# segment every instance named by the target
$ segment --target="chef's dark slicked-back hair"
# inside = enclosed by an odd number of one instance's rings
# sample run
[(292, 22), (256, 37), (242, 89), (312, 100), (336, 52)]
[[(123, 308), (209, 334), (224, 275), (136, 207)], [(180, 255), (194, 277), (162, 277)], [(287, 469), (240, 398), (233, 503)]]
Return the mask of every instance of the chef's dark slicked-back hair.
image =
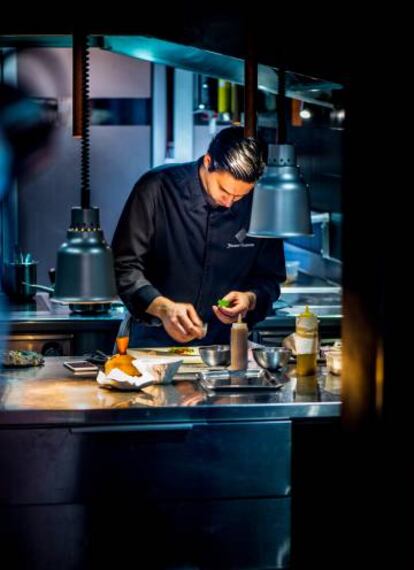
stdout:
[(211, 158), (210, 172), (217, 171), (225, 171), (231, 174), (235, 179), (250, 183), (256, 182), (262, 174), (265, 166), (261, 145), (257, 139), (253, 137), (245, 137), (243, 127), (230, 127), (222, 130), (211, 141), (207, 152)]

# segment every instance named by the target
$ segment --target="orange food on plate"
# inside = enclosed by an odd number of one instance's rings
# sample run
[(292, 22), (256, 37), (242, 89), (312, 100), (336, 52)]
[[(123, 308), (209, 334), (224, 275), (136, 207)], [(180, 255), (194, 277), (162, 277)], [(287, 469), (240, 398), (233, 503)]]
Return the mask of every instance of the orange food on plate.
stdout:
[(116, 368), (129, 375), (130, 376), (141, 376), (141, 373), (137, 369), (132, 363), (135, 357), (127, 354), (116, 354), (107, 360), (105, 364), (105, 373), (108, 374), (112, 370)]

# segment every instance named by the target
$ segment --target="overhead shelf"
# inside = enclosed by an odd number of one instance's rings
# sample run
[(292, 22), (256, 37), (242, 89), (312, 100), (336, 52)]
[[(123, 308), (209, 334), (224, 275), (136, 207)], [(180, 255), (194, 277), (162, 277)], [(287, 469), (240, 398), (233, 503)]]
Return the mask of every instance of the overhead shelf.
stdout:
[[(222, 54), (149, 36), (122, 35), (106, 35), (98, 36), (90, 35), (90, 47), (99, 47), (106, 50), (135, 58), (186, 70), (212, 77), (223, 79), (242, 85), (244, 84), (244, 59)], [(342, 88), (341, 84), (299, 74), (295, 72), (286, 71), (286, 93), (287, 97), (330, 108), (335, 106), (330, 100), (331, 93)], [(68, 35), (9, 35), (0, 37), (0, 47), (9, 48), (30, 48), (39, 47), (60, 48), (72, 46), (72, 37)], [(259, 64), (258, 69), (258, 89), (274, 94), (278, 94), (278, 79), (277, 68)]]

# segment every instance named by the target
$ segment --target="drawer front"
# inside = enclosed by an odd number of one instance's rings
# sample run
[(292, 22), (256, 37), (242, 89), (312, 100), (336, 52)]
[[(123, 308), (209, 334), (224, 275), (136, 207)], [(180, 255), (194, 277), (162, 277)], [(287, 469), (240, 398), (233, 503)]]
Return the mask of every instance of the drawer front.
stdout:
[(46, 429), (0, 430), (0, 504), (14, 504), (98, 501), (113, 498), (129, 498), (138, 491), (144, 498), (195, 498), (276, 497), (290, 495), (291, 422), (262, 422), (158, 425), (147, 424), (78, 429)]
[(247, 569), (262, 570), (288, 568), (290, 556), (290, 498), (171, 502), (156, 502), (146, 506), (135, 497), (127, 503), (120, 501), (103, 505), (71, 505), (0, 507), (0, 545), (4, 560), (15, 561), (14, 568), (74, 570), (106, 568), (184, 569), (188, 570)]

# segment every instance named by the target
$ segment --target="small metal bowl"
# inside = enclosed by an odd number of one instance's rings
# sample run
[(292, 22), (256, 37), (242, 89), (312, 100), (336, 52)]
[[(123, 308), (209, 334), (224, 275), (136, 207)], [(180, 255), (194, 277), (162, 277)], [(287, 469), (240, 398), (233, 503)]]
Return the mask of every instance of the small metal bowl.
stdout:
[(211, 367), (218, 366), (229, 366), (231, 360), (230, 345), (213, 345), (207, 346), (199, 347), (199, 352), (200, 356), (204, 363)]
[(290, 349), (283, 347), (261, 347), (259, 348), (253, 348), (252, 352), (255, 360), (259, 366), (271, 372), (277, 371), (286, 368), (292, 353)]

